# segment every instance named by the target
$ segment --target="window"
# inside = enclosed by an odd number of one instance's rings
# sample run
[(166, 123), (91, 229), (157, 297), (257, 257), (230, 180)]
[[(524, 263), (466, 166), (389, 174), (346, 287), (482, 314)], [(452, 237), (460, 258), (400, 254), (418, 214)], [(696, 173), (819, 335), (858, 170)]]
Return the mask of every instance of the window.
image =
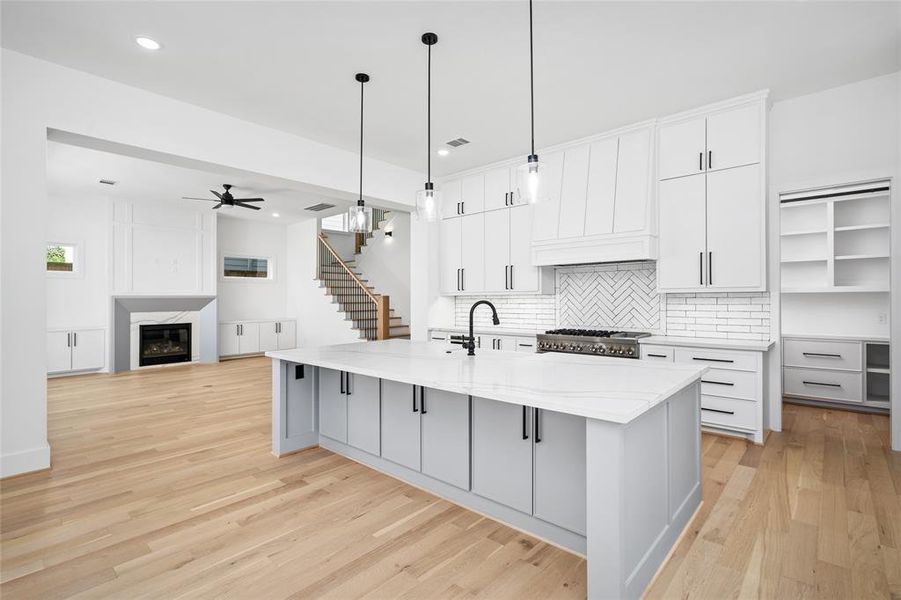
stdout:
[(321, 228), (324, 230), (343, 232), (349, 232), (348, 221), (347, 223), (348, 215), (346, 211), (329, 217), (325, 217), (321, 219)]
[(230, 256), (227, 255), (223, 257), (223, 277), (228, 278), (267, 279), (272, 279), (272, 272), (270, 259), (262, 257), (252, 257)]
[(76, 245), (53, 242), (47, 244), (46, 261), (46, 271), (54, 273), (74, 273), (77, 269), (76, 258), (77, 260), (77, 249)]

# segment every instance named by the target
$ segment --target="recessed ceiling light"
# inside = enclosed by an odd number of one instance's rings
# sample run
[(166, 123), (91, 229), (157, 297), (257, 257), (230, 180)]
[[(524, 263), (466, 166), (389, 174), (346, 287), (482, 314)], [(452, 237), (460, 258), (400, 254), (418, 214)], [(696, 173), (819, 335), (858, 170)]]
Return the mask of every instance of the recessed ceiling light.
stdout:
[(445, 148), (439, 148), (436, 153), (440, 156), (446, 156), (450, 153), (449, 149)]
[(280, 214), (278, 212), (274, 212), (273, 211), (272, 216), (276, 218), (280, 217)]
[(158, 50), (161, 48), (161, 44), (151, 38), (144, 36), (139, 36), (134, 39), (138, 45), (148, 50)]

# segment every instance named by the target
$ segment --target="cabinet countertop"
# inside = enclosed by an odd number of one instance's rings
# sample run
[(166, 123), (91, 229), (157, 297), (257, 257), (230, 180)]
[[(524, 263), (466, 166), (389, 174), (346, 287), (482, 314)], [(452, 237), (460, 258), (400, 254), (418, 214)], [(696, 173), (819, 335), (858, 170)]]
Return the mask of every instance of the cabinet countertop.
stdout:
[(855, 335), (839, 334), (834, 335), (828, 334), (819, 334), (783, 333), (781, 337), (784, 339), (803, 339), (822, 340), (857, 341), (883, 343), (889, 343), (891, 339), (887, 336), (883, 336), (875, 335), (871, 336), (861, 335), (853, 336)]
[(690, 365), (672, 364), (591, 356), (521, 353), (480, 349), (474, 357), (468, 357), (462, 349), (448, 351), (442, 346), (427, 342), (413, 342), (406, 340), (387, 340), (267, 352), (266, 356), (275, 359), (333, 369), (395, 381), (622, 424), (630, 422), (700, 378), (707, 368)]
[(776, 342), (768, 341), (725, 339), (696, 337), (686, 337), (653, 335), (653, 336), (638, 339), (640, 344), (646, 344), (717, 349), (730, 350), (745, 350), (767, 352)]
[[(480, 335), (489, 335), (531, 337), (535, 337), (540, 333), (544, 333), (543, 331), (527, 330), (496, 327), (474, 326), (474, 333)], [(468, 333), (468, 326), (464, 327), (454, 326), (437, 326), (428, 328), (431, 331), (443, 331)]]

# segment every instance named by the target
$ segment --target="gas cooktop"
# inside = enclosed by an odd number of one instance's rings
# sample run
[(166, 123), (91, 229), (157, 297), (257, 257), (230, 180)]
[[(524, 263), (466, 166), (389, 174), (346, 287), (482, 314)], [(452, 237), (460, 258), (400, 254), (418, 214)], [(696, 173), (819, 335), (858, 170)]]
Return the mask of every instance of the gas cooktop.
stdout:
[(619, 331), (571, 328), (551, 330), (537, 336), (538, 346), (538, 352), (558, 352), (582, 354), (613, 356), (627, 358), (639, 358), (637, 339), (652, 335), (644, 332)]

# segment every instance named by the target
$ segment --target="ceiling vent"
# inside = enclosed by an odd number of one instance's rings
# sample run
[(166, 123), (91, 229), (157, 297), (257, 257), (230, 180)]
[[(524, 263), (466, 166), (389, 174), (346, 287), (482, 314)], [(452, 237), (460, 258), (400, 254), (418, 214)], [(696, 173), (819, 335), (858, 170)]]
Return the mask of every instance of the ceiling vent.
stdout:
[(456, 148), (464, 145), (470, 143), (467, 139), (460, 137), (446, 142), (446, 145), (452, 147)]
[(336, 205), (325, 203), (320, 203), (305, 208), (305, 210), (310, 211), (317, 212), (329, 209), (334, 207)]
[(117, 182), (112, 180), (104, 179), (100, 179), (99, 182), (101, 184), (108, 185), (113, 186), (111, 185), (116, 185)]

